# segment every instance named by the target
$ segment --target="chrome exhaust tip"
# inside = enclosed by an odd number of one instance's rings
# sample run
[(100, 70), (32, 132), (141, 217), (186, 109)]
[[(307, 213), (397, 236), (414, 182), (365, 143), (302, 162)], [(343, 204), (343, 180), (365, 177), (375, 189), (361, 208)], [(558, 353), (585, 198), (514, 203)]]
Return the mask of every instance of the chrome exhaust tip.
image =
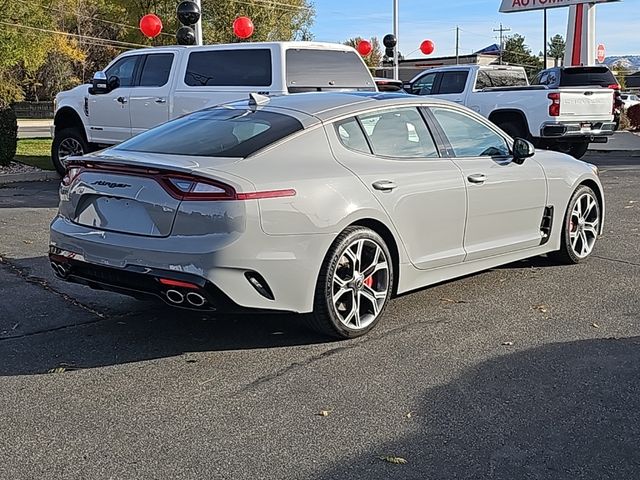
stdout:
[(173, 290), (167, 290), (165, 294), (169, 302), (173, 303), (174, 304), (180, 304), (184, 302), (184, 296), (181, 292), (171, 289)]
[(57, 275), (63, 278), (65, 278), (68, 274), (69, 273), (67, 268), (61, 264), (54, 262), (50, 262), (52, 268)]
[(201, 294), (194, 292), (190, 292), (186, 294), (186, 299), (190, 305), (197, 307), (201, 307), (206, 304), (206, 300)]

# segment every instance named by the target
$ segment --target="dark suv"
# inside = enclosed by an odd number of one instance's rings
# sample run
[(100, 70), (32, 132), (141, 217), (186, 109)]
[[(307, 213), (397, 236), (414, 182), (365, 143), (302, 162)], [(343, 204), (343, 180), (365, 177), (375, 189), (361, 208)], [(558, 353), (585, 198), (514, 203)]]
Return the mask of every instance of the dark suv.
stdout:
[(599, 66), (555, 67), (541, 71), (534, 79), (531, 84), (534, 85), (545, 85), (551, 88), (564, 87), (578, 87), (599, 86), (615, 90), (614, 113), (616, 128), (618, 128), (621, 114), (624, 104), (621, 97), (620, 86), (614, 75), (607, 66), (601, 65)]

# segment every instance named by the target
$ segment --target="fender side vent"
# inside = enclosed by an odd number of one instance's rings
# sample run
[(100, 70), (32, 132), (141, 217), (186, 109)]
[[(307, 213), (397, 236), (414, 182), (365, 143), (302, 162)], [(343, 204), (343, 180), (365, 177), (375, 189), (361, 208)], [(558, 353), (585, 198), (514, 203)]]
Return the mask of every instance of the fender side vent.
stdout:
[(542, 237), (540, 245), (546, 244), (549, 240), (552, 230), (554, 207), (552, 206), (545, 207), (541, 223), (540, 230)]

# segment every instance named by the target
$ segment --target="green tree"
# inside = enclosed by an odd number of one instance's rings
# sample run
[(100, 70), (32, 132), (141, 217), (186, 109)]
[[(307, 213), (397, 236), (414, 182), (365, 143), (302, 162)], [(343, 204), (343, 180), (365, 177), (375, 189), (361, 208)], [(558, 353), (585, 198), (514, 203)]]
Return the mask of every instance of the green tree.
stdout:
[(555, 65), (558, 66), (560, 62), (558, 61), (564, 58), (565, 54), (566, 47), (566, 43), (563, 36), (559, 34), (554, 35), (548, 43), (548, 52), (549, 56), (555, 60)]
[[(372, 46), (372, 50), (369, 55), (363, 58), (366, 65), (371, 69), (373, 69), (381, 66), (383, 55), (380, 43), (377, 37), (371, 37), (369, 40)], [(356, 38), (351, 38), (344, 42), (345, 45), (350, 46), (357, 49), (358, 44), (364, 39), (361, 37), (354, 37)]]
[(538, 56), (532, 55), (530, 48), (526, 45), (524, 36), (517, 34), (509, 36), (505, 42), (503, 54), (503, 62), (510, 64), (524, 67), (530, 78), (536, 75), (542, 68), (542, 61)]

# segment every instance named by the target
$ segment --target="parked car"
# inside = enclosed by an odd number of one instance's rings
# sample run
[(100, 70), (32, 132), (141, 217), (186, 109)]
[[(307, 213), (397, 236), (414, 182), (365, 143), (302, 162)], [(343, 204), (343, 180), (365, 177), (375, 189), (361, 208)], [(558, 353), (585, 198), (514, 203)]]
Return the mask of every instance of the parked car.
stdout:
[(400, 80), (391, 79), (379, 77), (374, 77), (374, 80), (379, 91), (384, 92), (402, 92), (404, 89), (404, 83)]
[(636, 105), (640, 104), (640, 97), (634, 94), (627, 93), (623, 93), (620, 97), (624, 104), (624, 108), (627, 109), (635, 105)]
[(372, 76), (358, 53), (350, 47), (339, 44), (307, 42), (283, 42), (263, 43), (253, 42), (189, 47), (181, 46), (151, 48), (128, 51), (117, 57), (102, 72), (97, 72), (91, 85), (82, 85), (58, 95), (56, 99), (52, 152), (53, 162), (59, 172), (64, 173), (63, 161), (67, 156), (82, 154), (102, 147), (116, 144), (150, 128), (195, 110), (244, 98), (251, 92), (275, 95), (313, 91), (346, 90), (377, 91)]
[(621, 95), (620, 86), (615, 76), (607, 66), (603, 65), (597, 66), (578, 66), (556, 67), (544, 70), (537, 75), (532, 84), (549, 86), (550, 88), (571, 87), (581, 87), (598, 86), (610, 89), (614, 91), (614, 108), (613, 113), (616, 126), (616, 131), (619, 125), (621, 113), (624, 107)]
[(448, 100), (464, 105), (488, 118), (512, 136), (526, 138), (532, 141), (537, 147), (556, 150), (581, 158), (586, 152), (590, 142), (605, 143), (615, 129), (613, 114), (613, 95), (611, 91), (597, 87), (570, 87), (529, 86), (526, 73), (522, 67), (500, 66), (459, 65), (428, 70), (415, 77), (407, 86), (407, 92), (418, 95), (429, 95)]
[(485, 118), (464, 107), (428, 97), (373, 93), (311, 93), (268, 98), (255, 95), (249, 100), (201, 110), (169, 122), (104, 151), (68, 159), (68, 171), (61, 184), (59, 212), (51, 224), (50, 261), (57, 276), (97, 288), (160, 299), (170, 305), (204, 311), (221, 311), (243, 308), (304, 313), (317, 329), (343, 339), (365, 334), (379, 322), (391, 296), (537, 255), (550, 254), (560, 262), (576, 263), (590, 257), (603, 226), (605, 203), (596, 167), (557, 152), (537, 151), (526, 139), (513, 139)]

